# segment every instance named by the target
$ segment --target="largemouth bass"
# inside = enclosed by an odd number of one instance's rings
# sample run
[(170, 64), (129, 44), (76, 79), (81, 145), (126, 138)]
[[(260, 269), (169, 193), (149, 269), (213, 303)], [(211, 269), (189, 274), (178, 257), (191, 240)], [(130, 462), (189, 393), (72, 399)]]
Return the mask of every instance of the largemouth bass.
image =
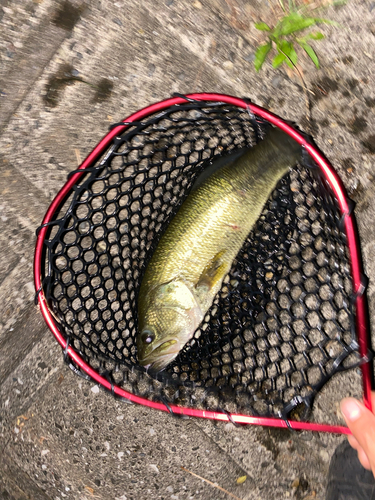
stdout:
[(254, 147), (248, 150), (239, 158), (215, 172), (190, 193), (165, 231), (149, 263), (141, 284), (138, 301), (139, 333), (137, 337), (138, 362), (152, 371), (161, 371), (174, 359), (185, 344), (191, 339), (211, 305), (245, 240), (258, 219), (266, 202), (279, 181), (298, 160), (301, 155), (301, 146), (279, 129), (271, 129), (264, 140)]

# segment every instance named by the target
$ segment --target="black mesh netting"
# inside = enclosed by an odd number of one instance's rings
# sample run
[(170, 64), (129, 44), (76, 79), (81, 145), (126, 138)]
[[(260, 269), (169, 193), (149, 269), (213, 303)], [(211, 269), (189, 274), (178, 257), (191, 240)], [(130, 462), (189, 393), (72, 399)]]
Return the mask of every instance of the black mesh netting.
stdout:
[(219, 103), (194, 103), (171, 107), (131, 126), (117, 138), (99, 161), (85, 172), (59, 210), (46, 240), (44, 290), (51, 309), (64, 335), (85, 361), (111, 382), (130, 392), (152, 399), (193, 407), (259, 415), (286, 415), (297, 406), (309, 408), (315, 394), (333, 374), (358, 363), (353, 325), (350, 272), (345, 236), (341, 228), (341, 217), (333, 195), (314, 164), (298, 166), (282, 179), (266, 205), (262, 215), (243, 247), (203, 323), (175, 361), (154, 379), (138, 366), (135, 339), (137, 332), (137, 296), (144, 271), (162, 233), (199, 175), (210, 163), (210, 159), (244, 147), (251, 147), (267, 133), (268, 124), (254, 117), (246, 110)]

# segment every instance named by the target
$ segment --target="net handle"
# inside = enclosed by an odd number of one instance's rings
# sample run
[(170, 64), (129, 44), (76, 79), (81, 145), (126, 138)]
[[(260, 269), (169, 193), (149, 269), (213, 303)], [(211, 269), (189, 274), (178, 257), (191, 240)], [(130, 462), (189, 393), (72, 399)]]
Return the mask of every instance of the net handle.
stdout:
[[(49, 224), (62, 201), (83, 174), (102, 154), (118, 135), (122, 133), (135, 122), (139, 122), (144, 118), (175, 105), (184, 104), (188, 101), (206, 101), (227, 104), (247, 109), (256, 116), (264, 119), (281, 129), (299, 143), (318, 164), (337, 198), (343, 220), (349, 248), (353, 291), (355, 297), (356, 317), (356, 328), (359, 345), (360, 356), (365, 360), (369, 351), (369, 331), (366, 302), (363, 283), (363, 275), (360, 248), (353, 215), (342, 183), (331, 165), (306, 136), (299, 132), (284, 120), (271, 112), (244, 99), (224, 94), (198, 93), (173, 97), (146, 107), (131, 115), (113, 128), (109, 132), (97, 145), (58, 193), (47, 210), (37, 237), (34, 259), (34, 280), (38, 303), (46, 323), (63, 349), (67, 348), (67, 341), (61, 333), (49, 310), (42, 287), (42, 259), (44, 242)], [(309, 430), (345, 434), (350, 434), (349, 429), (344, 426), (280, 420), (275, 418), (257, 417), (231, 414), (231, 418), (237, 423), (260, 425), (274, 427), (291, 428), (295, 430)], [(113, 390), (110, 383), (91, 368), (69, 345), (66, 354), (89, 376), (108, 390)], [(172, 411), (177, 414), (226, 421), (230, 421), (226, 414), (180, 407), (171, 405)], [(364, 404), (371, 410), (371, 396), (372, 378), (371, 365), (368, 361), (361, 366), (363, 382)], [(153, 402), (127, 392), (114, 385), (114, 393), (133, 402), (164, 411), (169, 411), (162, 403)]]

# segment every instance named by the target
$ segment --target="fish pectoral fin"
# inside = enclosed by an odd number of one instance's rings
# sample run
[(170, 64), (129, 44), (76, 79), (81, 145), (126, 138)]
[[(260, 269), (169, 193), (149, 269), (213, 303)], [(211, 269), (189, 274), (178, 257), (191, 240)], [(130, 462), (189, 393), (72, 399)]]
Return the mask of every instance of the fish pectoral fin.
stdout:
[(155, 306), (161, 308), (176, 308), (184, 310), (189, 310), (194, 309), (197, 305), (194, 297), (191, 291), (186, 284), (180, 281), (173, 281), (161, 285), (154, 291), (154, 298)]
[(220, 283), (225, 276), (229, 272), (230, 265), (225, 259), (226, 250), (220, 250), (208, 263), (201, 274), (195, 287), (198, 291), (199, 289), (212, 290), (219, 283)]

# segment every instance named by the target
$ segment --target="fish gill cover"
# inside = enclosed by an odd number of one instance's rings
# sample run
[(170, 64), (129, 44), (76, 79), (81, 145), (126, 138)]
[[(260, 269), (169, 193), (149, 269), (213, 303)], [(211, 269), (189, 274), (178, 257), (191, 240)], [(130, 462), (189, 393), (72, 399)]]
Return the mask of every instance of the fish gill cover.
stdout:
[(138, 333), (137, 298), (144, 272), (163, 232), (199, 176), (210, 164), (211, 159), (245, 147), (252, 147), (267, 134), (268, 123), (251, 115), (247, 110), (221, 103), (194, 102), (171, 107), (129, 127), (79, 180), (55, 216), (55, 220), (45, 241), (45, 266), (43, 285), (47, 300), (61, 331), (85, 362), (107, 379), (125, 390), (152, 400), (204, 409), (216, 409), (253, 415), (286, 417), (300, 408), (305, 417), (314, 397), (328, 379), (337, 372), (356, 365), (359, 360), (355, 336), (350, 273), (346, 238), (340, 223), (341, 216), (335, 199), (312, 159), (308, 165), (299, 164), (278, 183), (254, 229), (250, 233), (203, 322), (175, 360), (163, 371), (151, 377), (137, 362), (136, 337)]

